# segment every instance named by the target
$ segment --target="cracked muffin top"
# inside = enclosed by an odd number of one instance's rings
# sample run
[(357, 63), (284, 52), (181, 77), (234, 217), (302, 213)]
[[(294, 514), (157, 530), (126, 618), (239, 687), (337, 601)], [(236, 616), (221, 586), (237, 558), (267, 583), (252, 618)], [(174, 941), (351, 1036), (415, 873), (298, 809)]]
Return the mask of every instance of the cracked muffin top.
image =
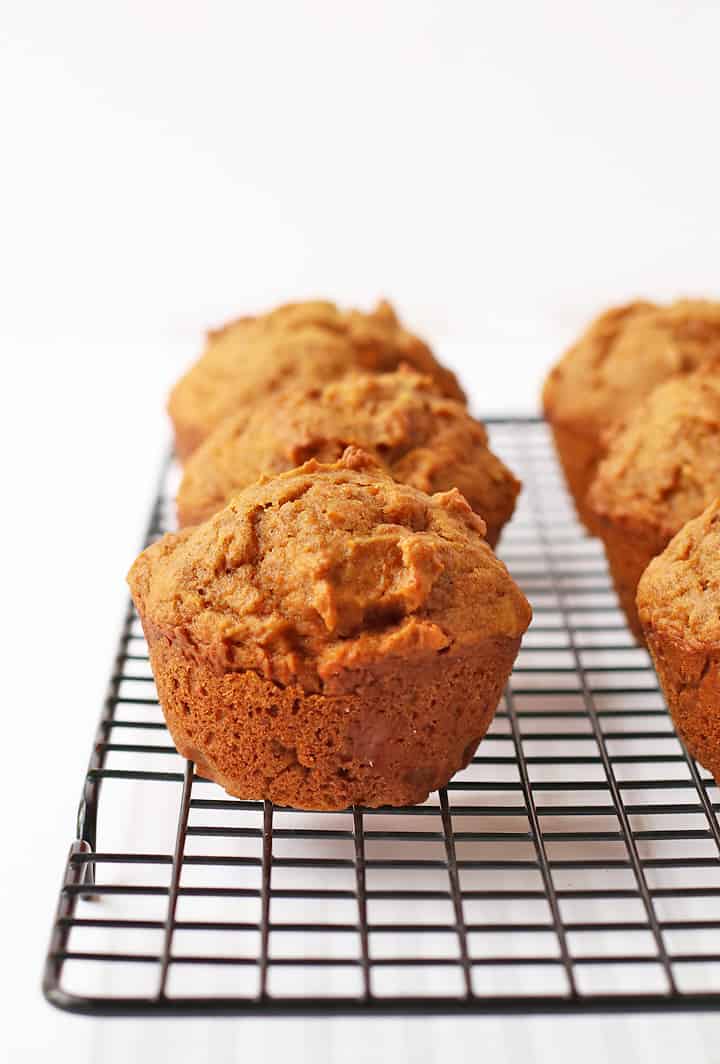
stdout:
[(489, 542), (495, 543), (502, 526), (511, 516), (520, 485), (507, 467), (489, 450), (484, 426), (469, 415), (463, 404), (436, 394), (432, 379), (404, 367), (390, 374), (350, 373), (338, 381), (285, 393), (243, 407), (223, 421), (188, 460), (177, 498), (180, 525), (201, 523), (227, 503), (233, 493), (256, 480), (263, 473), (273, 474), (289, 470), (312, 458), (322, 462), (336, 461), (350, 444), (368, 451), (393, 478), (430, 493), (457, 487), (486, 522)]
[(720, 492), (720, 361), (685, 376), (675, 377), (658, 386), (629, 417), (609, 434), (607, 456), (601, 464), (588, 496), (589, 505), (596, 514), (617, 520), (650, 525), (663, 535), (672, 536), (685, 522), (698, 515)]
[(640, 581), (637, 603), (641, 621), (646, 632), (661, 631), (691, 649), (712, 647), (720, 650), (720, 498), (716, 498), (701, 515), (687, 523), (673, 539), (664, 552), (653, 560)]
[(203, 525), (168, 534), (141, 554), (130, 571), (128, 584), (145, 622), (222, 671), (250, 669), (282, 685), (298, 681), (306, 690), (318, 690), (337, 673), (378, 666), (389, 659), (411, 659), (446, 652), (459, 652), (491, 639), (519, 639), (531, 620), (527, 600), (484, 540), (485, 525), (456, 489), (432, 496), (392, 480), (362, 451), (349, 447), (338, 463), (322, 465), (313, 459), (298, 469), (259, 481), (235, 495), (229, 505)]
[(367, 314), (356, 310), (342, 311), (330, 302), (289, 303), (261, 316), (241, 318), (209, 334), (205, 352), (173, 388), (167, 406), (175, 429), (176, 451), (181, 458), (187, 457), (238, 404), (260, 400), (285, 388), (327, 383), (356, 368), (383, 373), (394, 370), (404, 362), (432, 378), (439, 393), (463, 401), (465, 397), (453, 373), (439, 364), (426, 344), (402, 327), (392, 307), (386, 302), (379, 303), (375, 310)]
[(660, 306), (646, 302), (636, 302), (609, 310), (596, 319), (582, 337), (564, 356), (548, 375), (543, 392), (543, 402), (546, 415), (552, 421), (578, 423), (577, 428), (592, 436), (602, 430), (607, 424), (631, 411), (655, 386), (675, 375), (692, 371), (709, 360), (720, 357), (720, 302), (700, 300), (681, 300), (666, 306)]

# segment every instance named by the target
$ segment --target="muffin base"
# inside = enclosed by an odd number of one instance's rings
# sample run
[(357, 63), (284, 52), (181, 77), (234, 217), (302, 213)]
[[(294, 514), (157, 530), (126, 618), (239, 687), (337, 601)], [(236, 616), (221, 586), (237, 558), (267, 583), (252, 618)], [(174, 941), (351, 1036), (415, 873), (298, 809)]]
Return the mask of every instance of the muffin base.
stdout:
[(598, 535), (597, 520), (586, 502), (587, 494), (602, 456), (602, 449), (593, 437), (566, 424), (550, 421), (554, 441), (562, 469), (579, 518), (586, 529), (592, 535)]
[(713, 775), (720, 785), (720, 645), (697, 650), (666, 634), (648, 631), (647, 642), (677, 732), (690, 754)]
[(471, 649), (413, 662), (393, 658), (371, 668), (342, 673), (320, 693), (309, 693), (296, 685), (282, 687), (250, 671), (219, 672), (187, 647), (149, 627), (145, 628), (159, 697), (172, 738), (181, 756), (194, 761), (200, 774), (219, 783), (232, 796), (306, 809), (341, 810), (353, 804), (402, 806), (419, 803), (469, 762), (490, 725), (521, 641), (497, 638)]
[(636, 603), (637, 588), (641, 577), (652, 559), (663, 551), (669, 542), (669, 538), (653, 530), (633, 527), (594, 513), (595, 526), (604, 546), (613, 583), (632, 634), (641, 645), (645, 645), (645, 635), (639, 619)]

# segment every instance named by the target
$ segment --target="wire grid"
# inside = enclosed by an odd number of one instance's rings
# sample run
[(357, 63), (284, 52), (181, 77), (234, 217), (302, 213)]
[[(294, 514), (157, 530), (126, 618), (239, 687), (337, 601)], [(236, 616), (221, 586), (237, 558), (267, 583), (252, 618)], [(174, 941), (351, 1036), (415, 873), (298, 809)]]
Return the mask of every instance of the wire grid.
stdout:
[[(525, 485), (517, 515), (504, 535), (500, 553), (534, 605), (534, 618), (492, 728), (470, 766), (421, 806), (399, 810), (355, 808), (345, 813), (306, 813), (230, 798), (180, 760), (165, 729), (137, 616), (128, 614), (84, 789), (76, 840), (71, 847), (47, 960), (44, 988), (49, 1000), (65, 1009), (96, 1014), (247, 1014), (575, 1012), (717, 1008), (720, 1004), (720, 836), (717, 789), (708, 774), (688, 757), (672, 730), (647, 654), (633, 643), (618, 608), (599, 543), (582, 535), (565, 494), (545, 425), (533, 420), (490, 423), (492, 446), (522, 475)], [(148, 543), (172, 525), (173, 469), (163, 479), (148, 534)]]

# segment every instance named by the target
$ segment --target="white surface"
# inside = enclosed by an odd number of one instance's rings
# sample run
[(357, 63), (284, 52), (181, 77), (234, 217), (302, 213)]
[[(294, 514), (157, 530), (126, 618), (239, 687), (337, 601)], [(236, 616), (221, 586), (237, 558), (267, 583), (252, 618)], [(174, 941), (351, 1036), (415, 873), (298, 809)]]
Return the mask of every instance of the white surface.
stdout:
[(720, 214), (717, 208), (720, 8), (712, 2), (380, 3), (90, 3), (10, 2), (0, 11), (0, 88), (3, 160), (0, 169), (0, 342), (6, 377), (1, 423), (5, 473), (3, 737), (3, 989), (14, 1001), (0, 1028), (0, 1055), (12, 1061), (101, 1061), (173, 1059), (336, 1060), (405, 1059), (572, 1060), (716, 1060), (720, 1020), (705, 1018), (570, 1020), (155, 1024), (93, 1022), (53, 1013), (40, 999), (37, 985), (60, 873), (72, 831), (77, 796), (125, 598), (122, 577), (135, 551), (167, 430), (160, 411), (168, 385), (197, 349), (205, 325), (279, 300), (319, 294), (362, 305), (385, 293), (462, 373), (478, 410), (530, 408), (547, 364), (599, 306), (637, 294), (718, 293)]

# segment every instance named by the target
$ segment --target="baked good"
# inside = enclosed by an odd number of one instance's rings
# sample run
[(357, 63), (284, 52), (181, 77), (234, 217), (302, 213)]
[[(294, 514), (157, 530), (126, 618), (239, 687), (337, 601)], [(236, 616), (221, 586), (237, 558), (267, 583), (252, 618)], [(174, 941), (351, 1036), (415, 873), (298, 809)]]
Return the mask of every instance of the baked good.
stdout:
[(391, 306), (383, 301), (368, 315), (356, 310), (342, 311), (328, 301), (287, 304), (261, 316), (241, 318), (209, 334), (205, 352), (173, 388), (167, 406), (174, 427), (176, 454), (185, 460), (226, 415), (234, 412), (239, 404), (256, 401), (287, 387), (301, 387), (335, 380), (350, 370), (393, 371), (403, 362), (432, 377), (439, 392), (461, 401), (465, 398), (453, 373), (439, 364), (425, 343), (404, 329)]
[(586, 500), (596, 529), (603, 540), (615, 586), (633, 632), (642, 641), (642, 634), (635, 602), (638, 581), (651, 559), (661, 552), (683, 525), (700, 513), (720, 491), (720, 363), (712, 363), (693, 373), (673, 378), (658, 386), (610, 436), (607, 455), (600, 464)]
[(487, 541), (494, 547), (503, 526), (511, 517), (521, 485), (507, 467), (490, 451), (484, 426), (470, 416), (463, 404), (436, 394), (432, 379), (405, 368), (386, 374), (352, 372), (329, 384), (293, 390), (249, 404), (223, 420), (187, 461), (177, 499), (180, 526), (200, 523), (222, 508), (234, 492), (258, 479), (261, 473), (271, 474), (286, 471), (313, 457), (325, 463), (337, 460), (348, 445), (356, 445), (372, 454), (393, 478), (430, 493), (457, 487), (487, 524)]
[(245, 488), (206, 523), (168, 534), (141, 554), (129, 573), (130, 588), (144, 627), (161, 704), (178, 751), (233, 795), (305, 808), (338, 810), (356, 802), (372, 806), (417, 803), (468, 763), (490, 723), (532, 613), (526, 599), (484, 540), (484, 524), (456, 489), (432, 496), (391, 480), (365, 453), (350, 447), (336, 464), (315, 461)]
[(661, 554), (650, 563), (639, 584), (637, 602), (640, 619), (676, 729), (689, 752), (720, 782), (720, 497), (699, 516), (687, 523)]
[(546, 381), (543, 392), (544, 412), (551, 426), (562, 466), (579, 515), (591, 532), (596, 532), (593, 517), (586, 504), (587, 493), (604, 450), (603, 435), (611, 422), (632, 412), (640, 401), (656, 386), (674, 375), (694, 370), (704, 363), (720, 356), (720, 302), (681, 300), (667, 306), (636, 302), (610, 310), (600, 316), (552, 370)]

